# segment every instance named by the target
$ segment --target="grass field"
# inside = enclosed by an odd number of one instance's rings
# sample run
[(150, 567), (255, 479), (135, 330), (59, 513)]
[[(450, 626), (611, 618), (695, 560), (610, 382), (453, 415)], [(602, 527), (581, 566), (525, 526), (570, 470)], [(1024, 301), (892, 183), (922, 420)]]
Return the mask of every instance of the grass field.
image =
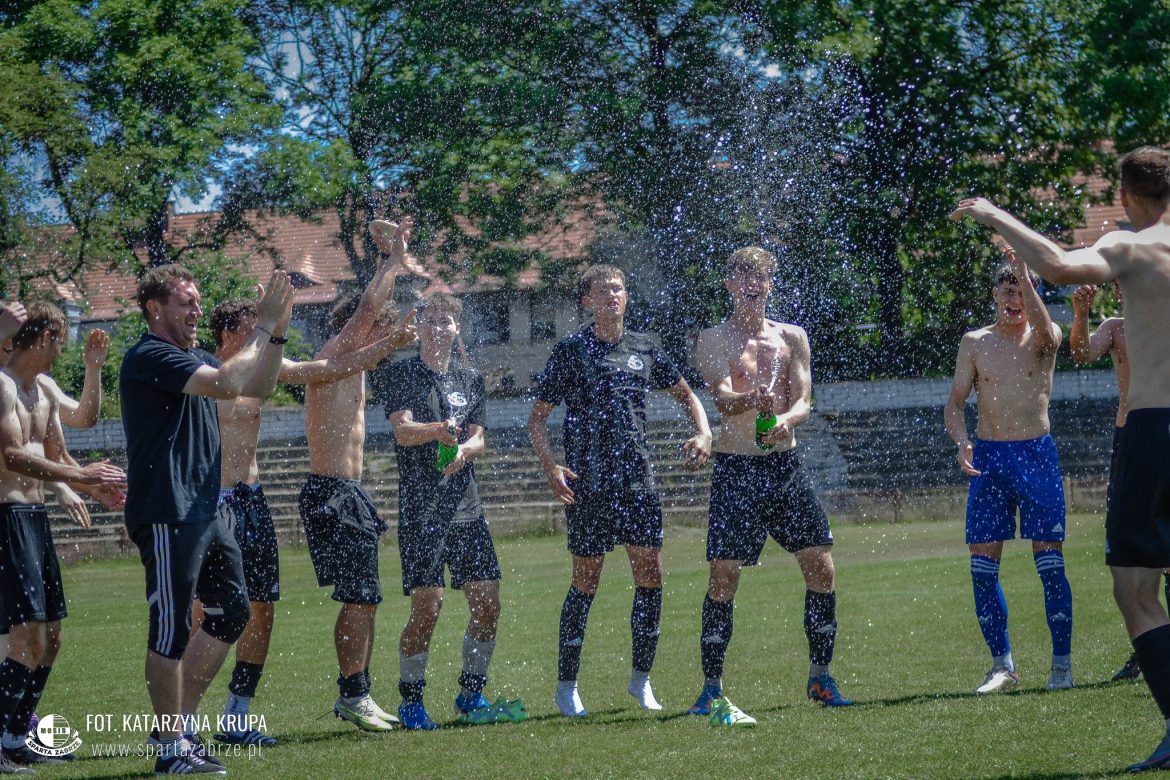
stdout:
[[(989, 660), (974, 617), (967, 557), (959, 522), (836, 527), (840, 633), (833, 673), (856, 707), (828, 712), (803, 697), (808, 653), (802, 626), (803, 586), (793, 559), (770, 542), (762, 566), (746, 571), (736, 600), (735, 629), (724, 680), (729, 697), (760, 721), (756, 730), (724, 731), (682, 714), (701, 688), (697, 636), (706, 576), (701, 529), (668, 528), (662, 633), (653, 680), (664, 713), (638, 711), (628, 695), (630, 576), (623, 552), (612, 558), (593, 608), (583, 655), (580, 689), (591, 716), (578, 722), (562, 719), (553, 707), (558, 613), (567, 585), (568, 558), (561, 538), (525, 538), (501, 542), (503, 612), (488, 694), (524, 698), (531, 716), (523, 724), (443, 728), (436, 732), (365, 735), (332, 717), (336, 668), (331, 636), (337, 607), (316, 585), (304, 550), (285, 550), (282, 565), (284, 599), (279, 603), (271, 655), (254, 708), (282, 744), (257, 756), (226, 759), (231, 775), (272, 777), (769, 777), (1056, 778), (1105, 776), (1146, 755), (1162, 735), (1162, 722), (1144, 684), (1106, 682), (1129, 652), (1101, 558), (1103, 531), (1099, 517), (1073, 517), (1066, 558), (1075, 601), (1074, 668), (1078, 687), (1071, 691), (1045, 692), (1050, 646), (1039, 583), (1025, 542), (1009, 545), (1002, 572), (1021, 687), (1012, 694), (976, 698), (970, 691), (982, 680)], [(93, 758), (93, 748), (103, 743), (140, 746), (146, 734), (121, 731), (122, 715), (150, 712), (142, 674), (145, 640), (144, 576), (136, 558), (71, 566), (64, 573), (71, 614), (65, 623), (65, 644), (39, 711), (64, 715), (85, 740), (72, 765), (38, 770), (44, 777), (134, 777), (150, 772), (150, 758)], [(379, 614), (379, 638), (373, 664), (374, 695), (387, 710), (397, 706), (397, 638), (408, 607), (400, 592), (397, 548), (384, 547), (381, 566), (387, 599)], [(461, 593), (450, 590), (430, 655), (427, 706), (439, 722), (450, 720), (466, 609)], [(205, 699), (203, 712), (213, 717), (223, 705), (231, 659)], [(112, 713), (114, 733), (86, 731), (86, 717)]]

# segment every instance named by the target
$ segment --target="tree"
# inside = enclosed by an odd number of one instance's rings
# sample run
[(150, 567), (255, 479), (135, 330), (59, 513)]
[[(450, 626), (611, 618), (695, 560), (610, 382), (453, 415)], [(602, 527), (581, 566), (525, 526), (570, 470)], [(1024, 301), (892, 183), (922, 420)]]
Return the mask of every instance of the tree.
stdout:
[(848, 244), (857, 277), (871, 285), (887, 373), (902, 373), (922, 368), (904, 348), (904, 333), (945, 326), (957, 332), (986, 315), (987, 267), (997, 259), (988, 246), (974, 248), (969, 229), (946, 219), (957, 195), (977, 193), (1001, 202), (1049, 234), (1064, 235), (1081, 220), (1091, 193), (1081, 185), (1084, 176), (1108, 171), (1108, 128), (1084, 121), (1085, 98), (1072, 76), (1095, 56), (1083, 30), (1104, 5), (1019, 0), (850, 2), (813, 1), (762, 4), (758, 10), (767, 53), (787, 69), (844, 69), (862, 112), (856, 123), (844, 128), (841, 164), (848, 182), (834, 206), (849, 216)]
[[(140, 267), (139, 251), (150, 265), (181, 260), (191, 253), (219, 251), (232, 235), (252, 231), (243, 214), (257, 203), (231, 196), (255, 194), (252, 188), (232, 186), (233, 176), (247, 171), (248, 145), (256, 143), (280, 115), (261, 81), (244, 67), (259, 45), (241, 18), (245, 0), (177, 0), (161, 3), (144, 0), (49, 0), (10, 7), (0, 18), (0, 119), (15, 149), (41, 166), (40, 211), (60, 211), (70, 230), (40, 231), (52, 251), (57, 281), (73, 277), (86, 265), (99, 262)], [(213, 184), (221, 185), (228, 197), (221, 199), (219, 215), (190, 235), (167, 238), (170, 203), (181, 194), (200, 200)], [(42, 214), (41, 223), (55, 220)]]
[[(339, 240), (361, 285), (374, 273), (376, 250), (365, 227), (373, 219), (407, 209), (418, 216), (417, 252), (431, 251), (466, 273), (512, 274), (529, 263), (533, 255), (516, 249), (517, 241), (540, 230), (559, 208), (556, 172), (563, 145), (543, 137), (556, 129), (540, 120), (541, 108), (562, 102), (555, 91), (529, 84), (492, 53), (476, 25), (496, 10), (484, 4), (437, 1), (395, 4), (373, 0), (313, 1), (271, 0), (251, 8), (253, 26), (265, 36), (258, 70), (281, 101), (285, 114), (283, 135), (271, 140), (266, 168), (273, 173), (275, 198), (292, 202), (306, 211), (322, 206), (334, 209), (340, 220)], [(280, 162), (297, 161), (294, 177), (277, 173)]]

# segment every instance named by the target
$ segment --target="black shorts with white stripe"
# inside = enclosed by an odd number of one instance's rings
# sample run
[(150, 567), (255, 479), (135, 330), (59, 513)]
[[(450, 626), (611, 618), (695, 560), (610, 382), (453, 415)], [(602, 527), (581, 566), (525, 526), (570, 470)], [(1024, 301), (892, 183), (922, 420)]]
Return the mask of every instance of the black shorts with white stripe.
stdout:
[(248, 602), (240, 550), (234, 537), (218, 518), (203, 523), (157, 524), (139, 526), (128, 529), (131, 539), (138, 546), (146, 577), (146, 592), (150, 615), (148, 646), (151, 651), (170, 659), (181, 658), (189, 640), (194, 598), (198, 597), (209, 615), (221, 613), (224, 608)]

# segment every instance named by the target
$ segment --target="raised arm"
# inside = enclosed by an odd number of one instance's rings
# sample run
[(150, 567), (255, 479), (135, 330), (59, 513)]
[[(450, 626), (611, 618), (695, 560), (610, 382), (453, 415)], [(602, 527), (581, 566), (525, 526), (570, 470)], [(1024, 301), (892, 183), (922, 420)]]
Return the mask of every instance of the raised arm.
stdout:
[(218, 367), (202, 366), (191, 375), (183, 389), (184, 393), (224, 400), (242, 396), (265, 398), (273, 392), (282, 363), (284, 345), (272, 342), (284, 338), (291, 314), (292, 290), (287, 273), (277, 270), (273, 274), (257, 305), (257, 322), (240, 351)]
[(391, 333), (372, 342), (355, 351), (322, 359), (298, 362), (284, 359), (279, 376), (280, 383), (305, 385), (338, 381), (361, 371), (372, 369), (390, 354), (415, 342), (417, 337), (411, 310)]
[(1111, 245), (1116, 239), (1104, 240), (1120, 231), (1107, 234), (1091, 248), (1067, 252), (1039, 233), (1033, 230), (1016, 218), (983, 198), (973, 198), (961, 201), (951, 216), (957, 220), (968, 215), (978, 222), (997, 231), (1016, 252), (1020, 260), (1047, 281), (1060, 285), (1079, 283), (1084, 284), (1100, 284), (1115, 278), (1116, 272), (1099, 250)]
[(80, 429), (92, 428), (99, 420), (102, 397), (101, 373), (109, 348), (109, 336), (99, 329), (94, 329), (89, 332), (84, 349), (85, 374), (82, 392), (79, 401), (64, 393), (51, 377), (42, 375), (43, 383), (47, 390), (56, 396), (61, 422), (70, 427)]
[(956, 361), (956, 366), (950, 393), (944, 408), (944, 422), (948, 434), (957, 447), (957, 460), (964, 473), (973, 476), (981, 475), (973, 467), (973, 448), (968, 436), (964, 412), (967, 399), (974, 388), (976, 379), (975, 348), (976, 341), (970, 332), (962, 337)]
[(1053, 323), (1047, 308), (1033, 285), (1031, 276), (1011, 248), (1006, 247), (1005, 255), (1015, 272), (1018, 280), (1026, 317), (1037, 340), (1037, 346), (1040, 351), (1046, 353), (1054, 352), (1058, 349), (1062, 339), (1060, 328)]
[(19, 331), (28, 316), (22, 303), (12, 301), (0, 305), (0, 344), (9, 340)]
[(337, 334), (318, 352), (318, 358), (329, 358), (356, 350), (364, 343), (386, 301), (392, 299), (397, 275), (406, 271), (406, 260), (407, 244), (413, 228), (413, 218), (405, 217), (400, 225), (381, 220), (370, 223), (370, 230), (378, 248), (388, 256), (379, 266), (373, 278), (364, 291), (354, 313)]
[(1097, 361), (1112, 349), (1114, 329), (1110, 326), (1110, 320), (1106, 320), (1090, 335), (1088, 328), (1088, 323), (1091, 303), (1098, 289), (1090, 285), (1083, 285), (1075, 290), (1072, 297), (1073, 320), (1070, 332), (1070, 349), (1072, 358), (1079, 364), (1087, 364)]

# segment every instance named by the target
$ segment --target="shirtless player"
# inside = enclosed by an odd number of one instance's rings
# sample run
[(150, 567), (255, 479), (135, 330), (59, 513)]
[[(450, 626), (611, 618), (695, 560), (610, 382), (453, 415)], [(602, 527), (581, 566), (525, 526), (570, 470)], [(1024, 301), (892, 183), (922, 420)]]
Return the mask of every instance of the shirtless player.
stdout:
[[(0, 449), (4, 463), (0, 473), (0, 562), (3, 615), (2, 622), (10, 628), (8, 656), (0, 666), (0, 721), (11, 740), (27, 737), (29, 720), (42, 693), (61, 644), (61, 619), (67, 615), (61, 578), (43, 499), (45, 481), (96, 484), (124, 484), (124, 471), (104, 461), (83, 468), (65, 461), (65, 446), (58, 413), (58, 402), (42, 376), (60, 354), (67, 337), (67, 322), (59, 310), (52, 304), (29, 304), (28, 316), (12, 340), (13, 354), (0, 375)], [(0, 759), (1, 772), (20, 771), (14, 763), (30, 763), (37, 759), (23, 745), (10, 741)], [(73, 519), (88, 523), (83, 502)]]
[[(1117, 379), (1119, 396), (1111, 454), (1110, 475), (1115, 471), (1120, 434), (1126, 420), (1129, 377), (1129, 365), (1126, 347), (1123, 317), (1110, 317), (1105, 319), (1091, 335), (1088, 324), (1090, 306), (1098, 291), (1095, 285), (1082, 285), (1075, 290), (1072, 297), (1073, 311), (1073, 321), (1070, 330), (1070, 351), (1074, 361), (1080, 364), (1092, 364), (1109, 353)], [(1112, 681), (1134, 679), (1141, 675), (1136, 653), (1132, 653), (1123, 666), (1114, 675)], [(1164, 590), (1170, 603), (1170, 572), (1164, 572)], [(1112, 493), (1112, 478), (1107, 486), (1107, 506)], [(1121, 304), (1120, 291), (1114, 281), (1114, 290)]]
[[(335, 643), (339, 666), (339, 697), (335, 704), (335, 714), (366, 731), (389, 731), (398, 720), (377, 706), (370, 694), (371, 682), (368, 669), (374, 641), (376, 607), (383, 599), (378, 572), (378, 539), (387, 528), (361, 483), (365, 434), (365, 371), (340, 380), (309, 385), (305, 398), (306, 428), (310, 459), (310, 474), (300, 494), (300, 513), (319, 586), (334, 586), (332, 598), (342, 604), (335, 627)], [(332, 323), (335, 333), (316, 356), (323, 361), (353, 351), (365, 343), (379, 318), (386, 318), (385, 308), (392, 303), (396, 276), (406, 271), (406, 248), (414, 221), (407, 216), (399, 226), (377, 220), (369, 226), (380, 250), (388, 255), (355, 306), (351, 300), (336, 306)]]
[[(229, 685), (229, 696), (224, 710), (224, 732), (215, 735), (218, 741), (236, 744), (276, 745), (276, 739), (253, 728), (248, 716), (268, 652), (274, 617), (274, 603), (280, 598), (278, 548), (275, 527), (260, 483), (257, 456), (263, 398), (240, 397), (217, 401), (222, 456), (219, 511), (233, 533), (242, 552), (244, 572), (251, 608), (251, 617), (236, 645), (236, 662)], [(298, 362), (284, 358), (278, 379), (281, 383), (307, 385), (320, 382), (334, 382), (373, 367), (392, 352), (414, 341), (413, 325), (408, 324), (390, 334), (384, 325), (372, 329), (368, 344), (354, 351), (336, 355), (329, 359)], [(222, 362), (239, 353), (257, 323), (256, 303), (245, 298), (220, 303), (211, 314), (210, 327), (217, 346), (216, 358)]]
[(1166, 350), (1166, 333), (1170, 331), (1170, 200), (1170, 150), (1144, 146), (1125, 155), (1120, 162), (1120, 199), (1134, 230), (1108, 232), (1090, 248), (1068, 252), (981, 197), (961, 202), (953, 215), (957, 220), (967, 215), (998, 232), (1016, 251), (1023, 263), (1054, 284), (1101, 284), (1116, 278), (1124, 296), (1126, 344), (1130, 365), (1127, 419), (1119, 440), (1117, 466), (1112, 476), (1114, 498), (1108, 507), (1106, 526), (1106, 563), (1110, 566), (1116, 600), (1124, 618), (1145, 679), (1167, 725), (1164, 738), (1148, 758), (1129, 767), (1134, 772), (1170, 765), (1170, 620), (1157, 598), (1162, 571), (1170, 565), (1170, 436), (1170, 350)]
[[(797, 455), (794, 429), (809, 419), (811, 391), (810, 350), (806, 333), (801, 327), (765, 319), (765, 308), (777, 268), (776, 257), (762, 248), (748, 247), (734, 251), (726, 263), (724, 283), (733, 300), (732, 318), (700, 333), (696, 351), (699, 368), (722, 416), (712, 477), (707, 553), (710, 564), (709, 588), (703, 605), (700, 647), (705, 684), (689, 714), (714, 715), (712, 723), (738, 726), (756, 723), (723, 696), (722, 671), (733, 627), (733, 602), (743, 566), (755, 566), (768, 535), (796, 557), (806, 583), (804, 625), (809, 647), (810, 669), (806, 695), (827, 706), (846, 706), (853, 702), (842, 696), (829, 672), (836, 638), (835, 568), (830, 550), (833, 540), (829, 524)], [(756, 442), (756, 413), (775, 413), (776, 425)]]
[[(1062, 478), (1056, 448), (1049, 434), (1048, 404), (1061, 331), (1051, 320), (1031, 278), (1009, 249), (1005, 251), (1009, 262), (998, 270), (992, 292), (998, 310), (995, 324), (965, 334), (960, 344), (951, 392), (943, 412), (947, 431), (958, 447), (957, 460), (964, 473), (971, 477), (967, 508), (966, 539), (970, 552), (976, 614), (993, 659), (991, 669), (976, 692), (983, 694), (1016, 687), (1018, 680), (1008, 639), (1007, 606), (998, 578), (1004, 540), (1015, 538), (1016, 508), (1020, 514), (1020, 537), (1031, 539), (1035, 564), (1044, 588), (1045, 609), (1054, 647), (1048, 689), (1072, 688), (1071, 658), (1072, 598), (1064, 568), (1062, 545), (1065, 535), (1065, 506)], [(968, 438), (963, 409), (973, 388), (978, 400), (978, 441), (973, 445)]]

